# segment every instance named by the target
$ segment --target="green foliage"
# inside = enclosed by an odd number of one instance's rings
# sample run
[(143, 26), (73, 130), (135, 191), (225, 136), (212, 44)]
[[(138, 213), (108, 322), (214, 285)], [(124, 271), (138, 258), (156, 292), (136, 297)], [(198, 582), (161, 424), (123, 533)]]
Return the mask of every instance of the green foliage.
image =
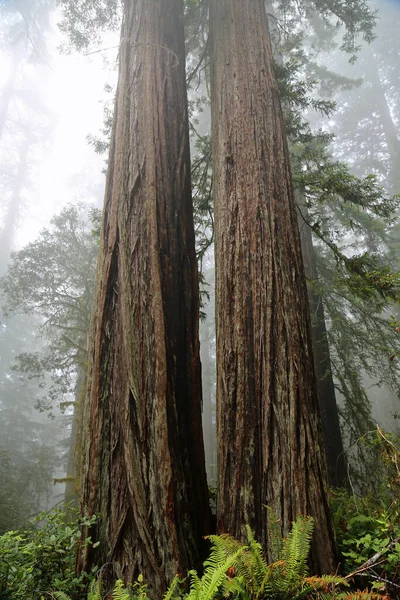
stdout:
[[(345, 600), (377, 600), (390, 597), (371, 591), (349, 591), (350, 582), (356, 574), (354, 570), (362, 564), (370, 548), (380, 552), (385, 548), (383, 539), (373, 542), (374, 535), (378, 538), (387, 524), (388, 515), (385, 521), (366, 514), (355, 514), (352, 499), (339, 491), (334, 500), (336, 525), (341, 532), (340, 543), (347, 553), (346, 571), (352, 575), (345, 577), (334, 575), (312, 576), (308, 574), (308, 558), (313, 529), (313, 520), (309, 517), (298, 517), (287, 537), (282, 539), (277, 518), (269, 510), (269, 540), (275, 554), (273, 563), (267, 563), (261, 545), (255, 540), (251, 529), (247, 526), (247, 544), (241, 543), (227, 534), (208, 536), (211, 543), (210, 555), (205, 562), (202, 577), (194, 570), (188, 571), (190, 590), (185, 592), (177, 575), (174, 579), (162, 600), (220, 600), (225, 597), (234, 600), (298, 600), (302, 599)], [(102, 588), (101, 572), (91, 581), (87, 594), (83, 596), (83, 590), (88, 581), (88, 577), (74, 578), (71, 548), (76, 549), (76, 541), (79, 536), (79, 524), (64, 525), (61, 511), (56, 511), (44, 525), (45, 532), (38, 538), (34, 538), (32, 533), (19, 534), (14, 532), (0, 538), (0, 550), (4, 565), (0, 565), (0, 574), (7, 570), (6, 587), (0, 575), (0, 598), (4, 598), (9, 591), (13, 600), (32, 600), (48, 591), (55, 600), (70, 600), (84, 597), (88, 600), (100, 600), (105, 597)], [(114, 600), (149, 600), (148, 588), (140, 574), (135, 583), (126, 586), (121, 579), (116, 581), (113, 591), (107, 597)], [(400, 548), (398, 541), (391, 545), (385, 556), (387, 564), (394, 568)], [(37, 547), (35, 561), (32, 557), (35, 543)], [(347, 530), (343, 527), (343, 519), (348, 519)], [(64, 581), (59, 575), (60, 568), (64, 571)], [(378, 590), (380, 581), (376, 581), (373, 586)], [(61, 556), (56, 555), (61, 548)]]
[(127, 589), (125, 588), (123, 583), (121, 580), (117, 580), (112, 594), (112, 598), (115, 600), (131, 600), (131, 596)]
[[(143, 576), (139, 575), (137, 581), (133, 584), (126, 587), (122, 580), (117, 580), (114, 586), (112, 593), (106, 597), (115, 600), (148, 600), (147, 586), (143, 581)], [(87, 600), (103, 600), (101, 575), (90, 583)], [(51, 595), (58, 600), (73, 600), (70, 596), (63, 592), (55, 591)], [(176, 581), (180, 580), (176, 577), (170, 587), (163, 600), (171, 600), (173, 594), (176, 586)]]
[(120, 0), (58, 0), (61, 10), (62, 17), (59, 25), (60, 31), (67, 35), (68, 41), (62, 48), (65, 52), (71, 52), (72, 50), (87, 51), (93, 45), (98, 45), (101, 40), (101, 34), (108, 31), (114, 31), (119, 28), (121, 17), (121, 4)]
[(10, 597), (14, 600), (37, 600), (44, 594), (57, 588), (59, 600), (65, 600), (66, 595), (76, 596), (87, 585), (88, 577), (85, 573), (79, 577), (75, 577), (75, 560), (77, 547), (81, 537), (80, 526), (92, 524), (95, 519), (76, 519), (72, 522), (66, 520), (63, 510), (59, 508), (47, 513), (43, 513), (36, 518), (30, 529), (22, 532), (10, 531), (0, 537), (0, 598)]
[(121, 580), (117, 580), (112, 595), (113, 600), (148, 600), (147, 587), (143, 580), (143, 576), (139, 574), (137, 581), (133, 584), (127, 587), (126, 588)]
[(190, 592), (187, 598), (191, 600), (211, 600), (215, 598), (227, 597), (243, 600), (255, 600), (259, 598), (282, 600), (300, 598), (337, 598), (334, 591), (338, 585), (349, 585), (343, 578), (335, 576), (307, 577), (307, 563), (313, 526), (312, 519), (299, 517), (288, 536), (283, 541), (276, 527), (271, 533), (271, 537), (280, 538), (274, 540), (274, 549), (280, 553), (275, 563), (269, 564), (265, 559), (261, 545), (255, 540), (251, 529), (247, 527), (248, 544), (243, 544), (228, 535), (209, 536), (212, 545), (209, 558), (204, 564), (204, 575), (200, 578), (196, 571), (190, 571)]
[(74, 391), (76, 370), (83, 365), (86, 359), (86, 337), (89, 326), (95, 281), (95, 271), (98, 249), (98, 234), (100, 226), (100, 211), (79, 205), (69, 205), (52, 218), (49, 227), (42, 229), (37, 239), (13, 254), (7, 273), (0, 281), (3, 309), (6, 314), (34, 314), (41, 318), (40, 334), (47, 343), (46, 352), (24, 352), (15, 357), (14, 369), (20, 373), (26, 381), (30, 379), (38, 379), (43, 387), (43, 397), (37, 404), (38, 409), (49, 410), (67, 394)]
[(374, 587), (384, 586), (397, 591), (400, 584), (400, 575), (399, 571), (400, 557), (400, 453), (397, 439), (378, 428), (373, 442), (380, 454), (383, 464), (375, 476), (382, 472), (386, 477), (380, 477), (380, 487), (375, 486), (375, 492), (365, 496), (352, 495), (343, 490), (336, 490), (333, 494), (333, 512), (338, 544), (344, 560), (343, 570), (346, 574), (355, 573), (361, 578), (374, 579)]
[(5, 532), (17, 526), (22, 522), (30, 507), (30, 505), (25, 498), (20, 496), (20, 487), (19, 474), (13, 466), (8, 453), (0, 450), (0, 479), (1, 483), (0, 490), (0, 535)]

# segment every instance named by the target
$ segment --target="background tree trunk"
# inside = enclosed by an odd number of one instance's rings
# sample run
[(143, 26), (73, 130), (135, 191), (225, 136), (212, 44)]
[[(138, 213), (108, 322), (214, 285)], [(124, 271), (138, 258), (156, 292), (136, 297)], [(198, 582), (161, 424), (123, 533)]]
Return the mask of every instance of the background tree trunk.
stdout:
[(267, 513), (264, 505), (270, 505), (280, 519), (283, 533), (287, 533), (297, 514), (310, 514), (316, 519), (312, 563), (313, 570), (330, 571), (335, 569), (333, 532), (326, 491), (326, 469), (311, 345), (308, 305), (286, 135), (273, 65), (265, 8), (262, 0), (211, 0), (210, 15), (212, 46), (212, 117), (216, 258), (217, 405), (218, 475), (217, 529), (243, 538), (245, 523), (250, 524), (259, 540), (267, 546)]
[(297, 205), (299, 209), (299, 225), (302, 253), (307, 283), (308, 298), (311, 316), (311, 334), (318, 395), (321, 416), (323, 436), (328, 470), (328, 479), (331, 486), (344, 487), (348, 486), (347, 468), (341, 433), (331, 366), (329, 346), (325, 321), (325, 317), (322, 297), (318, 290), (318, 275), (311, 229), (306, 221), (307, 215), (307, 208), (300, 194), (296, 193)]
[(215, 471), (214, 448), (214, 439), (215, 427), (213, 427), (212, 383), (211, 379), (210, 350), (210, 342), (208, 337), (209, 333), (208, 328), (205, 328), (205, 335), (201, 340), (200, 351), (202, 370), (203, 398), (203, 408), (202, 421), (204, 438), (206, 467), (208, 485), (215, 486)]
[(177, 572), (184, 576), (187, 569), (199, 563), (202, 535), (209, 533), (210, 519), (201, 422), (201, 390), (198, 329), (198, 281), (192, 213), (182, 0), (125, 2), (121, 39), (119, 78), (106, 189), (104, 222), (102, 229), (98, 280), (92, 325), (88, 385), (84, 422), (82, 509), (84, 513), (102, 515), (93, 535), (101, 542), (97, 549), (82, 549), (78, 557), (78, 569), (87, 569), (93, 564), (112, 563), (116, 575), (130, 582), (142, 572), (153, 598), (161, 598), (167, 584)]
[(17, 77), (19, 66), (22, 58), (23, 46), (23, 41), (21, 40), (21, 36), (17, 36), (14, 42), (11, 46), (12, 51), (11, 56), (10, 67), (7, 79), (0, 95), (0, 140), (3, 135), (8, 113), (11, 100), (15, 91), (15, 84)]
[(86, 366), (80, 366), (79, 368), (75, 392), (74, 412), (73, 413), (67, 467), (67, 474), (65, 492), (65, 503), (74, 506), (78, 505), (79, 496), (80, 476), (82, 464), (82, 422), (84, 411), (84, 405), (87, 382)]
[(0, 233), (0, 277), (6, 273), (7, 266), (13, 247), (14, 236), (17, 230), (18, 225), (18, 221), (23, 203), (22, 193), (28, 174), (28, 156), (33, 144), (32, 136), (28, 135), (22, 142), (19, 149), (18, 164), (13, 182), (12, 191), (6, 213), (4, 219), (4, 223)]

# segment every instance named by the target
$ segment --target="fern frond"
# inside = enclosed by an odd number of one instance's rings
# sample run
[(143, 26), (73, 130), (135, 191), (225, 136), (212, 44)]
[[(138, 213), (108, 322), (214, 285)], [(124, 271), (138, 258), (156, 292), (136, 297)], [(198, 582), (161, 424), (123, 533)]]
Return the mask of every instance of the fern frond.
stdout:
[(233, 579), (228, 578), (223, 582), (224, 597), (233, 597), (240, 598), (240, 600), (254, 600), (254, 596), (249, 592), (242, 577), (235, 576)]
[(346, 592), (342, 595), (337, 596), (342, 600), (382, 600), (382, 595), (378, 593), (372, 592), (367, 591), (369, 590), (362, 591), (358, 590), (355, 592)]
[(206, 537), (211, 543), (211, 552), (210, 556), (208, 560), (210, 560), (212, 554), (214, 555), (214, 559), (219, 563), (223, 562), (230, 556), (236, 552), (241, 547), (245, 545), (228, 534), (221, 534), (219, 535), (211, 535)]
[(304, 582), (311, 585), (316, 589), (327, 589), (330, 587), (340, 586), (338, 585), (349, 587), (349, 582), (342, 577), (335, 575), (324, 575), (320, 576), (305, 577)]
[(192, 570), (187, 573), (190, 577), (190, 592), (187, 598), (187, 600), (200, 600), (201, 596), (202, 588), (202, 582), (198, 576), (197, 572), (194, 570)]
[(112, 596), (113, 600), (131, 600), (131, 598), (130, 594), (124, 586), (122, 580), (117, 580), (115, 584), (114, 591), (113, 589)]
[[(273, 596), (277, 592), (281, 591), (282, 586), (281, 582), (285, 580), (286, 573), (285, 568), (284, 560), (280, 560), (268, 565), (268, 571), (260, 585), (258, 596), (266, 597)], [(286, 584), (284, 587), (286, 588)]]
[(175, 575), (175, 576), (167, 591), (164, 596), (163, 600), (171, 600), (174, 592), (180, 580), (178, 575)]
[(101, 581), (102, 580), (98, 579), (92, 581), (89, 587), (89, 591), (88, 593), (87, 600), (102, 600), (101, 595)]
[(255, 596), (257, 594), (258, 584), (254, 573), (253, 564), (253, 558), (251, 554), (247, 548), (239, 556), (234, 566), (235, 568), (235, 576), (241, 580), (245, 588), (249, 591), (251, 596)]
[(207, 568), (202, 578), (203, 593), (201, 599), (202, 600), (211, 600), (222, 584), (226, 577), (226, 573), (231, 567), (235, 565), (240, 555), (244, 552), (245, 546), (243, 546), (237, 550), (237, 552), (228, 557), (225, 562), (215, 569)]
[(56, 592), (52, 592), (52, 596), (57, 600), (71, 600), (70, 596), (69, 596), (65, 593), (61, 591), (54, 591)]
[(263, 550), (261, 544), (255, 540), (254, 535), (250, 527), (246, 525), (247, 536), (248, 540), (249, 551), (252, 556), (252, 563), (255, 576), (258, 582), (260, 582), (264, 580), (266, 574), (269, 569), (268, 565), (264, 558), (263, 554)]
[(254, 535), (250, 527), (246, 525), (247, 536), (248, 540), (248, 546), (239, 556), (235, 565), (235, 569), (237, 576), (241, 577), (246, 588), (249, 592), (251, 597), (255, 597), (261, 593), (263, 588), (263, 584), (270, 574), (270, 568), (264, 558), (262, 546), (255, 540)]
[(200, 580), (195, 570), (189, 572), (191, 579), (190, 593), (186, 600), (212, 600), (214, 596), (221, 586), (226, 578), (226, 573), (236, 562), (241, 553), (246, 549), (246, 546), (242, 546), (233, 554), (227, 557), (223, 562), (219, 561), (221, 554), (221, 545), (216, 548), (212, 548), (210, 558), (204, 563), (205, 567), (205, 571), (203, 576)]
[(302, 517), (298, 516), (296, 522), (292, 523), (292, 528), (287, 537), (283, 542), (283, 559), (285, 563), (286, 575), (287, 579), (292, 582), (302, 579), (307, 575), (308, 570), (307, 563), (313, 530), (313, 519), (310, 517)]

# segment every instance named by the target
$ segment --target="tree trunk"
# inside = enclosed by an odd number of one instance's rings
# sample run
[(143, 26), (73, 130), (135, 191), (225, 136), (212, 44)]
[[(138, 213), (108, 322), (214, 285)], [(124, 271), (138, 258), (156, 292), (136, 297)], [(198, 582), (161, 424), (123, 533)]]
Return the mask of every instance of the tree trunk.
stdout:
[(15, 90), (15, 82), (17, 77), (19, 66), (22, 56), (23, 45), (20, 37), (17, 37), (11, 48), (12, 52), (10, 69), (8, 77), (2, 90), (0, 96), (0, 139), (2, 138), (7, 117), (10, 103)]
[(376, 59), (372, 51), (369, 51), (369, 60), (367, 64), (367, 76), (372, 84), (372, 88), (376, 97), (376, 103), (390, 158), (392, 165), (390, 176), (390, 180), (392, 187), (394, 193), (400, 193), (400, 140), (398, 135), (398, 131), (392, 117), (380, 75)]
[(187, 569), (199, 563), (203, 535), (209, 532), (211, 520), (208, 500), (201, 421), (201, 381), (198, 332), (198, 281), (192, 213), (182, 0), (138, 0), (125, 3), (121, 37), (119, 77), (108, 171), (95, 303), (92, 324), (88, 384), (84, 420), (82, 507), (84, 513), (102, 515), (92, 535), (101, 542), (97, 549), (81, 549), (78, 558), (78, 570), (88, 569), (93, 564), (112, 563), (115, 575), (132, 582), (141, 572), (150, 587), (151, 597), (159, 599), (175, 574), (185, 575)]
[(14, 238), (18, 225), (18, 221), (23, 203), (21, 194), (26, 181), (28, 170), (28, 155), (32, 145), (32, 137), (28, 136), (23, 141), (19, 150), (19, 157), (18, 166), (15, 174), (11, 196), (0, 235), (0, 276), (5, 275), (13, 245)]
[(84, 404), (87, 382), (86, 368), (82, 365), (79, 369), (75, 392), (75, 397), (74, 408), (71, 431), (67, 467), (67, 473), (65, 493), (65, 503), (74, 507), (78, 504), (79, 494), (79, 478), (82, 466), (81, 462), (82, 458), (82, 421), (84, 409)]
[(334, 537), (326, 490), (326, 470), (311, 344), (307, 295), (285, 129), (273, 67), (267, 20), (263, 0), (211, 0), (210, 15), (212, 46), (212, 95), (216, 260), (217, 404), (218, 474), (217, 529), (244, 538), (244, 524), (249, 524), (262, 544), (267, 547), (267, 504), (276, 512), (285, 535), (298, 514), (310, 514), (316, 519), (312, 555), (312, 568), (317, 571), (334, 571)]
[(205, 448), (206, 471), (209, 485), (215, 486), (215, 470), (213, 434), (213, 418), (212, 395), (212, 386), (210, 368), (210, 344), (208, 336), (210, 331), (205, 326), (204, 337), (201, 341), (201, 354), (203, 394), (203, 409), (202, 420)]
[(333, 379), (331, 367), (330, 355), (322, 297), (318, 290), (318, 276), (311, 229), (305, 219), (307, 215), (307, 208), (300, 194), (296, 193), (297, 205), (299, 209), (299, 225), (302, 253), (307, 283), (308, 298), (311, 316), (311, 335), (318, 395), (328, 472), (328, 479), (331, 486), (344, 487), (348, 486), (347, 468), (341, 433)]

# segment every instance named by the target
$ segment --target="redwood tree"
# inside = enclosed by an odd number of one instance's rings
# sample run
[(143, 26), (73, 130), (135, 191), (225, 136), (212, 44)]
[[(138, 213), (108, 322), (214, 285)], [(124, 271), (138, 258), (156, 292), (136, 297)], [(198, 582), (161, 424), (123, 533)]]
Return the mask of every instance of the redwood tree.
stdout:
[(312, 231), (307, 221), (307, 206), (300, 193), (296, 193), (296, 198), (298, 210), (298, 217), (302, 254), (307, 284), (308, 299), (311, 316), (311, 335), (314, 358), (314, 363), (323, 435), (327, 464), (329, 485), (340, 487), (348, 487), (347, 466), (340, 426), (330, 355), (330, 351), (322, 295), (318, 288), (318, 278), (317, 265), (312, 238)]
[(316, 519), (312, 563), (314, 570), (331, 571), (334, 567), (334, 546), (332, 526), (326, 492), (326, 470), (312, 353), (307, 295), (285, 129), (274, 72), (264, 0), (211, 0), (210, 11), (212, 70), (212, 118), (216, 261), (218, 494), (217, 529), (242, 537), (244, 525), (249, 522), (261, 543), (268, 547), (265, 505), (269, 505), (278, 516), (284, 534), (298, 514), (310, 514)]
[(192, 215), (183, 18), (183, 0), (136, 0), (125, 2), (119, 59), (119, 77), (107, 179), (96, 294), (92, 324), (88, 384), (85, 407), (82, 488), (82, 511), (87, 514), (100, 514), (100, 519), (92, 535), (101, 542), (98, 548), (82, 549), (78, 559), (79, 570), (86, 569), (93, 564), (111, 563), (115, 575), (131, 582), (140, 572), (149, 584), (152, 597), (160, 598), (167, 583), (177, 573), (186, 574), (186, 570), (199, 562), (201, 537), (209, 532), (210, 520), (201, 423), (201, 391), (198, 328), (198, 283)]

